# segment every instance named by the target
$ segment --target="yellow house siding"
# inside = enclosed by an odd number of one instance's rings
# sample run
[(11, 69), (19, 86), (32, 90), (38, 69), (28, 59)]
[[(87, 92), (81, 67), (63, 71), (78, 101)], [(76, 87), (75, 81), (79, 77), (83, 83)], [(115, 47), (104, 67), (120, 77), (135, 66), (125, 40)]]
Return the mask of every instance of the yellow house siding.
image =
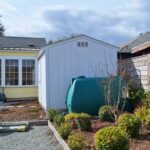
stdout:
[(29, 57), (27, 56), (36, 57), (39, 52), (40, 51), (0, 51), (0, 56), (24, 56)]
[[(34, 98), (38, 98), (38, 86), (13, 86), (8, 87), (4, 85), (2, 85), (4, 88), (4, 93), (6, 96), (6, 98), (11, 99), (21, 99)], [(0, 50), (0, 59), (5, 57), (5, 56), (9, 58), (10, 56), (10, 58), (14, 56), (14, 57), (21, 58), (26, 58), (30, 57), (34, 59), (37, 55), (40, 52), (38, 51), (33, 51), (25, 50), (27, 51), (23, 50), (25, 51), (19, 50)]]
[(30, 98), (37, 98), (38, 96), (38, 87), (36, 86), (34, 87), (6, 87), (4, 88), (4, 92), (6, 96), (6, 98), (10, 99), (14, 99), (17, 98), (15, 99)]

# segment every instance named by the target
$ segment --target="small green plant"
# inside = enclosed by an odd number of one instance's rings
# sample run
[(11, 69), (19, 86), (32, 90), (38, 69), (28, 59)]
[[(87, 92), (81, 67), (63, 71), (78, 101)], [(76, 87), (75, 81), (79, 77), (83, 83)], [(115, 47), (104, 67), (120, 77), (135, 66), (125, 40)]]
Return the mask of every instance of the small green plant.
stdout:
[(77, 114), (78, 113), (70, 113), (66, 115), (65, 116), (65, 121), (70, 121), (76, 118)]
[(70, 135), (72, 130), (72, 125), (68, 122), (64, 122), (66, 123), (62, 123), (60, 126), (59, 128), (58, 126), (58, 132), (63, 139), (67, 139), (69, 135)]
[(33, 113), (37, 113), (38, 112), (38, 108), (34, 107), (30, 109), (29, 108), (29, 112)]
[(76, 115), (76, 118), (77, 124), (79, 128), (80, 129), (84, 131), (89, 131), (91, 128), (90, 115), (89, 115), (85, 113), (80, 113)]
[(140, 119), (135, 116), (136, 115), (125, 113), (127, 114), (120, 115), (118, 119), (118, 126), (125, 131), (132, 137), (136, 137), (139, 133), (141, 125), (141, 123)]
[(140, 108), (137, 108), (135, 111), (135, 115), (140, 119), (143, 124), (150, 124), (150, 108), (148, 108), (144, 106)]
[(144, 99), (146, 96), (146, 94), (144, 90), (143, 89), (135, 88), (130, 86), (129, 89), (129, 97), (131, 101), (135, 102), (135, 101)]
[(106, 127), (102, 129), (101, 129), (96, 133), (94, 138), (96, 150), (129, 150), (129, 138), (127, 133), (123, 130), (117, 127), (109, 126), (110, 127)]
[(73, 134), (69, 135), (68, 139), (68, 143), (70, 150), (86, 150), (86, 147), (85, 138), (81, 132), (77, 132), (75, 133), (76, 132), (72, 133)]
[(61, 113), (57, 110), (55, 109), (49, 109), (47, 113), (48, 120), (52, 122), (53, 122), (54, 117), (59, 114)]
[(71, 123), (73, 128), (76, 129), (77, 127), (76, 119), (77, 113), (70, 113), (66, 115), (65, 116), (65, 120), (66, 122), (70, 122)]
[(98, 115), (99, 113), (99, 119), (102, 121), (111, 121), (109, 122), (115, 121), (115, 118), (113, 114), (110, 109), (110, 106), (104, 106), (100, 107), (99, 111)]
[(146, 92), (146, 97), (142, 100), (144, 107), (149, 108), (150, 110), (150, 91)]
[(53, 120), (54, 125), (58, 127), (59, 126), (64, 122), (64, 116), (61, 114), (59, 114), (55, 116)]

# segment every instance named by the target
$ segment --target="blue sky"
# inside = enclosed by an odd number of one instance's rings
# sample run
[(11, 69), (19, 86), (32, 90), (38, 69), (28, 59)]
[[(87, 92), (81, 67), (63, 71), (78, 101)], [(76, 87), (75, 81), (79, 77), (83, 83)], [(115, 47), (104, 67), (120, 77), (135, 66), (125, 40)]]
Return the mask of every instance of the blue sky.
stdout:
[(83, 33), (107, 42), (117, 45), (127, 41), (141, 33), (149, 31), (150, 26), (149, 15), (150, 17), (150, 12), (149, 8), (150, 4), (148, 0), (0, 0), (0, 15), (2, 15), (2, 21), (6, 29), (6, 35), (17, 36), (25, 36), (46, 37), (47, 40), (60, 38), (67, 35), (74, 33)]

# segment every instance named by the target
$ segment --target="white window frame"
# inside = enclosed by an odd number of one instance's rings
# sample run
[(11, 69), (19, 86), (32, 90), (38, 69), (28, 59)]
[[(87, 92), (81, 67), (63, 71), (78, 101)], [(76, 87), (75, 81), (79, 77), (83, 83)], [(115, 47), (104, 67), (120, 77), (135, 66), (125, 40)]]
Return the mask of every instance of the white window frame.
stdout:
[[(37, 59), (36, 59), (33, 57), (23, 57), (17, 56), (19, 57), (15, 56), (0, 56), (1, 62), (1, 67), (2, 65), (1, 70), (2, 68), (1, 73), (2, 73), (1, 76), (2, 79), (0, 80), (2, 81), (0, 87), (31, 87), (38, 86), (38, 80), (37, 82), (38, 78), (38, 70)], [(5, 60), (6, 60), (8, 59), (14, 59), (18, 60), (19, 66), (19, 73), (18, 71), (19, 75), (19, 80), (18, 85), (5, 85)], [(22, 60), (25, 60), (23, 59), (30, 60), (34, 60), (35, 62), (35, 84), (33, 85), (22, 85)]]
[[(28, 60), (26, 61), (30, 60), (34, 61), (34, 67), (35, 67), (35, 63), (36, 63), (35, 60), (32, 59), (22, 59), (22, 62), (25, 60), (25, 61)], [(35, 71), (34, 72), (34, 76), (36, 73), (36, 69), (37, 68), (34, 68)], [(34, 77), (34, 83), (35, 83), (35, 76)], [(22, 80), (22, 85), (23, 83), (23, 79)], [(21, 72), (23, 73), (23, 71)], [(22, 75), (23, 78), (23, 74)], [(22, 67), (23, 69), (23, 66)], [(27, 78), (26, 79), (27, 81)], [(34, 85), (35, 85), (35, 84), (34, 84)]]
[[(17, 59), (5, 59), (5, 69), (6, 67), (6, 61), (9, 60), (16, 60), (17, 62), (17, 66), (18, 70), (17, 74), (18, 72), (18, 78), (19, 76), (19, 60)], [(6, 69), (5, 72), (5, 84), (6, 86), (10, 86), (12, 85), (6, 85)], [(18, 86), (19, 84), (19, 78), (18, 80), (18, 84), (16, 85), (15, 84), (13, 85), (12, 86)], [(10, 77), (9, 80), (11, 79)], [(9, 65), (8, 67), (10, 67)], [(9, 71), (10, 71), (10, 70), (9, 69)]]

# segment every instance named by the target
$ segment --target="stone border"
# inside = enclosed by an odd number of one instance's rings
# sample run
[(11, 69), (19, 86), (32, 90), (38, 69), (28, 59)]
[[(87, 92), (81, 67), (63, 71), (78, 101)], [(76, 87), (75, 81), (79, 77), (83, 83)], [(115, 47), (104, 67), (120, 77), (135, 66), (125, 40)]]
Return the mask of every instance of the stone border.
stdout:
[[(21, 122), (19, 123), (23, 122), (27, 122), (28, 124), (28, 126), (47, 126), (48, 125), (48, 121), (46, 120), (36, 120), (32, 121), (22, 121), (8, 122), (1, 122), (1, 124), (0, 125), (4, 123), (4, 124), (7, 123), (7, 127), (8, 126), (10, 122), (10, 125), (13, 123)], [(12, 126), (13, 126), (13, 125), (12, 124)]]
[(62, 146), (64, 150), (70, 150), (70, 149), (67, 144), (61, 137), (55, 128), (49, 120), (48, 122), (48, 126), (51, 130), (58, 141)]
[(48, 121), (46, 120), (36, 120), (34, 121), (29, 121), (29, 126), (41, 126), (48, 125)]

